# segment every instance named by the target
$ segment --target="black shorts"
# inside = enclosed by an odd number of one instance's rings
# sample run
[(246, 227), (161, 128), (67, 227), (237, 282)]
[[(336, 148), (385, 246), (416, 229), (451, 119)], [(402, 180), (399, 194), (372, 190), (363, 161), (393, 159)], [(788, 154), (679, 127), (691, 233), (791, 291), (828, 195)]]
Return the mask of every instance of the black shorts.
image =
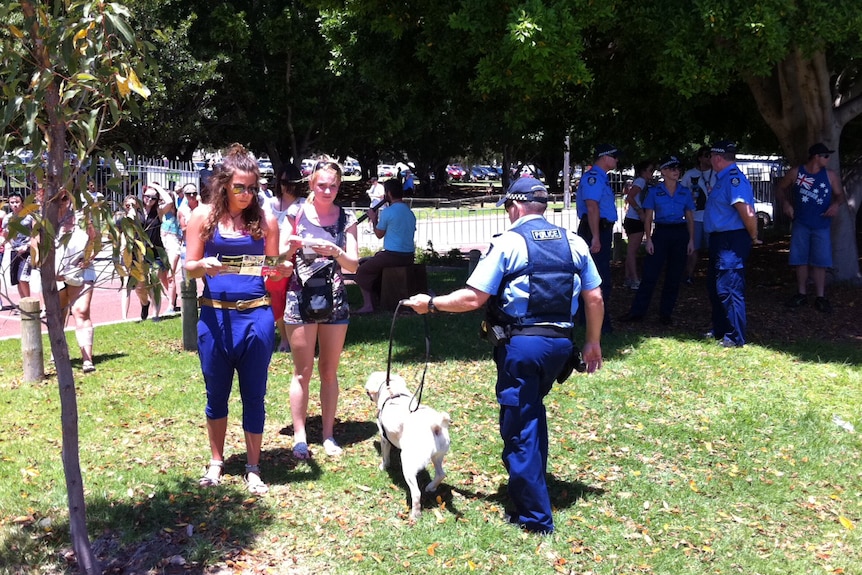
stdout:
[(643, 221), (639, 219), (627, 218), (624, 219), (623, 228), (627, 234), (644, 233), (645, 229)]

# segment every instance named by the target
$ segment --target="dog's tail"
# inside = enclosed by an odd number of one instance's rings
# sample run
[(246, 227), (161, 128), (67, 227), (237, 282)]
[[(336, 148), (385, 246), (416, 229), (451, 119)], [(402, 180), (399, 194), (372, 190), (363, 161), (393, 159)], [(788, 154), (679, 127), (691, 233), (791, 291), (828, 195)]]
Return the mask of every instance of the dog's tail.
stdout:
[(448, 436), (448, 428), (452, 422), (451, 418), (447, 412), (439, 412), (440, 417), (439, 420), (434, 422), (432, 426), (432, 430), (435, 436), (439, 436), (444, 433)]

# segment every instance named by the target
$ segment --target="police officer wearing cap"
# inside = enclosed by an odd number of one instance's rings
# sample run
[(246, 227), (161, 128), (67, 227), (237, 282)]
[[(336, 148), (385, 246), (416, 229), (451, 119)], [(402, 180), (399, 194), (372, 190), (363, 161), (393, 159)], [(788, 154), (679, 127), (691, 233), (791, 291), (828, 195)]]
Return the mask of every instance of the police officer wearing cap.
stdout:
[(610, 185), (607, 173), (617, 168), (618, 158), (621, 154), (617, 148), (609, 144), (599, 144), (595, 149), (595, 160), (592, 168), (585, 173), (581, 178), (576, 196), (576, 206), (579, 219), (578, 235), (586, 241), (602, 280), (601, 288), (605, 307), (605, 315), (603, 325), (605, 332), (611, 332), (611, 325), (608, 313), (612, 285), (611, 268), (613, 228), (618, 217), (614, 193)]
[(753, 243), (757, 242), (757, 219), (755, 214), (753, 192), (749, 181), (735, 163), (736, 145), (732, 141), (724, 140), (712, 145), (710, 158), (711, 164), (717, 175), (716, 184), (707, 200), (704, 217), (704, 229), (709, 235), (709, 268), (707, 278), (707, 285), (712, 311), (712, 335), (726, 347), (741, 347), (746, 343), (745, 267)]
[(463, 288), (444, 296), (415, 295), (405, 303), (419, 313), (472, 311), (487, 304), (487, 315), (483, 327), (487, 340), (494, 345), (493, 357), (497, 368), (496, 395), (500, 407), (499, 426), (504, 445), (502, 459), (509, 473), (508, 495), (514, 507), (510, 514), (513, 522), (532, 532), (549, 533), (554, 530), (551, 504), (545, 477), (548, 453), (548, 428), (543, 400), (572, 357), (572, 318), (579, 306), (578, 295), (582, 296), (585, 308), (586, 332), (582, 355), (587, 371), (592, 372), (602, 365), (600, 339), (604, 307), (600, 288), (601, 280), (584, 241), (576, 235), (547, 221), (543, 216), (548, 200), (547, 190), (540, 180), (527, 177), (515, 181), (497, 205), (503, 205), (512, 224), (507, 231), (495, 237)]
[(633, 301), (629, 314), (622, 319), (626, 321), (638, 321), (646, 315), (652, 295), (663, 268), (666, 269), (659, 310), (661, 324), (670, 325), (688, 255), (694, 251), (694, 225), (693, 214), (695, 207), (692, 191), (679, 183), (680, 177), (680, 163), (677, 157), (671, 155), (662, 160), (659, 167), (663, 180), (656, 185), (649, 187), (643, 206), (645, 211), (644, 220), (647, 256), (644, 262), (643, 278)]

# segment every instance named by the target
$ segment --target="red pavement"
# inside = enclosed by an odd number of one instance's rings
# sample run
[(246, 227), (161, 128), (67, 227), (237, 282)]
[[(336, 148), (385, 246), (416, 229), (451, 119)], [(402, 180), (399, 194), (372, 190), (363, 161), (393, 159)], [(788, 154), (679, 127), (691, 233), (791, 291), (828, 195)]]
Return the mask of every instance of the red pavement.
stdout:
[[(128, 320), (123, 320), (121, 310), (121, 291), (119, 278), (97, 281), (91, 305), (91, 318), (94, 325), (99, 325), (127, 321), (139, 321), (141, 308), (137, 295), (133, 292), (130, 294)], [(20, 316), (15, 314), (13, 310), (3, 310), (0, 314), (0, 340), (20, 337)], [(7, 294), (11, 297), (17, 308), (18, 296), (16, 287), (5, 286)], [(172, 313), (166, 313), (167, 306), (165, 301), (162, 301), (162, 316), (175, 315)], [(67, 322), (67, 328), (74, 328), (74, 320), (70, 317)], [(47, 333), (47, 325), (43, 322), (43, 333)], [(150, 318), (153, 314), (153, 307), (151, 303), (150, 312)]]

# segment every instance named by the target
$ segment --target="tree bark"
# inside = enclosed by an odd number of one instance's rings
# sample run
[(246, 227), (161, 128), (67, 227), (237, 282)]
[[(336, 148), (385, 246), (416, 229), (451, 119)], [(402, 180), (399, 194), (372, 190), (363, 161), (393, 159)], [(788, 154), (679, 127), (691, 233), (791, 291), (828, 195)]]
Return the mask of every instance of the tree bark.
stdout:
[[(60, 106), (59, 80), (55, 77), (46, 92), (45, 108), (48, 116), (48, 124), (44, 128), (48, 154), (46, 172), (46, 185), (43, 196), (42, 217), (49, 225), (40, 226), (40, 268), (50, 343), (57, 372), (61, 409), (62, 447), (62, 458), (66, 483), (70, 528), (70, 537), (80, 571), (88, 575), (100, 575), (101, 569), (95, 556), (87, 533), (85, 499), (79, 457), (78, 414), (75, 385), (64, 331), (65, 311), (60, 308), (60, 301), (55, 279), (54, 258), (54, 232), (58, 227), (58, 195), (63, 184), (63, 170), (66, 136), (66, 126), (59, 114)], [(46, 44), (35, 19), (36, 11), (32, 1), (24, 1), (21, 6), (26, 18), (33, 23), (30, 31), (34, 55), (43, 73), (52, 73), (54, 67)]]
[[(830, 168), (840, 173), (840, 138), (844, 125), (862, 112), (862, 98), (839, 99), (832, 95), (831, 77), (824, 53), (818, 52), (806, 58), (799, 50), (795, 50), (778, 64), (770, 77), (750, 77), (746, 79), (761, 114), (777, 137), (787, 159), (793, 165), (800, 165), (808, 159), (808, 146), (820, 141), (837, 152), (830, 158)], [(847, 203), (832, 222), (833, 281), (856, 282), (860, 280), (855, 224), (858, 207), (862, 198), (862, 183), (855, 179), (844, 184)]]

